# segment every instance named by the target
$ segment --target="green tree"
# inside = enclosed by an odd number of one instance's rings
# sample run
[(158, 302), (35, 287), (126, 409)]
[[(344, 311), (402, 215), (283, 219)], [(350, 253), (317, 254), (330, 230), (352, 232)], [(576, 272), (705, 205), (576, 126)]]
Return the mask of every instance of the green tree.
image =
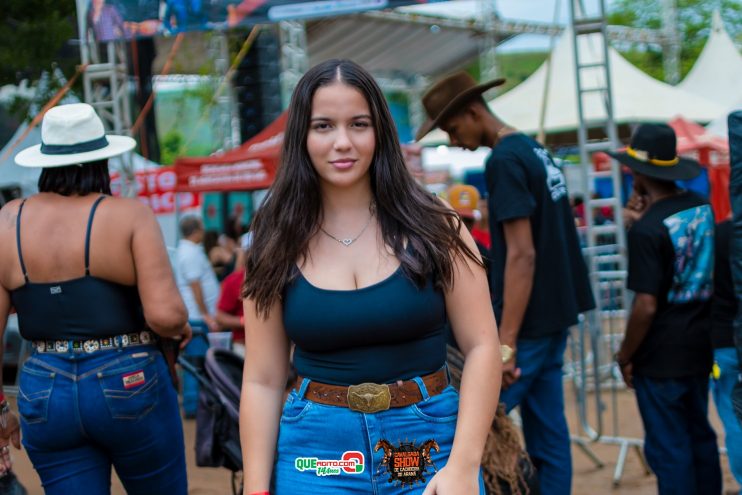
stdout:
[(16, 83), (24, 78), (37, 79), (42, 70), (50, 70), (52, 62), (56, 62), (69, 78), (74, 71), (74, 65), (79, 62), (77, 52), (68, 41), (76, 37), (77, 28), (75, 0), (0, 0), (0, 66), (0, 85)]
[[(738, 42), (742, 42), (742, 25), (739, 21), (742, 17), (742, 2), (738, 0), (676, 0), (681, 45), (680, 69), (682, 78), (689, 72), (703, 48), (710, 34), (712, 14), (715, 9), (719, 9), (726, 28), (732, 38)], [(639, 28), (661, 29), (663, 25), (662, 18), (662, 0), (613, 0), (608, 18), (608, 24), (623, 25)], [(624, 55), (633, 63), (646, 72), (659, 79), (663, 78), (664, 72), (662, 66), (662, 49), (656, 46), (642, 47), (636, 46), (624, 51)]]
[(177, 129), (172, 129), (166, 133), (166, 134), (162, 140), (161, 147), (161, 160), (164, 165), (168, 165), (174, 163), (175, 159), (183, 155), (184, 137)]

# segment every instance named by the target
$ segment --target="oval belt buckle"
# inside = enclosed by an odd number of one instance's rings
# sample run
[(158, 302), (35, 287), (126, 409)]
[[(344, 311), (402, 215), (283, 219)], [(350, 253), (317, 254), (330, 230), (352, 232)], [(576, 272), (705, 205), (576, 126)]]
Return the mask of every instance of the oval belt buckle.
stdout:
[(385, 384), (364, 383), (362, 384), (349, 386), (347, 395), (348, 405), (351, 410), (366, 413), (373, 413), (390, 409), (391, 397), (389, 386)]

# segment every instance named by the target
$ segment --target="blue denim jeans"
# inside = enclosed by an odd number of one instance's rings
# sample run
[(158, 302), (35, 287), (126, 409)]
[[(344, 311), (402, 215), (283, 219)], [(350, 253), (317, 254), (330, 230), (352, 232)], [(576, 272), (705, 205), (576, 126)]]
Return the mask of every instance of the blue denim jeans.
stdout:
[(163, 355), (153, 346), (139, 346), (91, 353), (35, 353), (25, 363), (21, 371), (18, 398), (23, 444), (41, 479), (46, 495), (110, 495), (111, 467), (115, 468), (128, 494), (150, 494), (186, 495), (187, 484), (183, 432), (174, 388)]
[(725, 442), (731, 471), (738, 484), (742, 485), (742, 423), (736, 416), (733, 409), (731, 399), (732, 391), (738, 379), (740, 367), (736, 351), (732, 346), (727, 348), (715, 349), (714, 354), (715, 362), (720, 372), (718, 377), (711, 382), (712, 395), (720, 418), (723, 424), (725, 433)]
[(638, 405), (645, 431), (644, 452), (649, 465), (657, 477), (659, 495), (719, 495), (722, 490), (722, 480), (716, 436), (707, 419), (708, 391), (708, 377), (670, 378), (651, 378), (635, 375), (633, 381)]
[[(424, 399), (413, 405), (369, 414), (353, 411), (347, 408), (321, 404), (305, 399), (305, 392), (310, 380), (304, 379), (298, 391), (292, 390), (285, 403), (280, 423), (271, 495), (316, 494), (421, 494), (436, 471), (445, 466), (451, 451), (458, 414), (458, 393), (450, 385), (440, 394), (430, 397), (421, 378), (416, 378)], [(427, 465), (422, 480), (410, 486), (402, 487), (398, 481), (391, 480), (390, 463), (383, 464), (385, 448), (376, 446), (384, 439), (397, 449), (401, 442), (411, 442), (417, 450), (429, 440), (434, 440), (440, 450), (429, 449), (432, 465)], [(312, 464), (312, 459), (323, 461), (349, 461), (353, 464), (337, 470), (337, 475)], [(480, 494), (485, 494), (483, 479), (479, 476)]]
[(534, 465), (537, 469), (541, 493), (552, 495), (569, 495), (571, 491), (572, 470), (570, 437), (565, 415), (562, 371), (563, 359), (567, 338), (567, 330), (552, 336), (536, 339), (518, 339), (516, 364), (521, 370), (521, 377), (512, 385), (501, 393), (500, 402), (505, 403), (507, 412), (519, 405), (527, 451)]

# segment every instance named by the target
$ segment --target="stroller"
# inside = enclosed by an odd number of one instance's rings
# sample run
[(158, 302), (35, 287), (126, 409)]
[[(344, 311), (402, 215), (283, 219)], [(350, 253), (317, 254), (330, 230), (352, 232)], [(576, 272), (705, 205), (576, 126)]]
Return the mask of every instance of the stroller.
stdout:
[(239, 434), (239, 407), (244, 359), (227, 349), (210, 348), (206, 353), (202, 368), (187, 356), (179, 356), (178, 361), (185, 371), (193, 375), (200, 383), (196, 419), (196, 465), (203, 467), (224, 467), (232, 471), (232, 490), (234, 495), (242, 494), (242, 487), (238, 474), (243, 467)]

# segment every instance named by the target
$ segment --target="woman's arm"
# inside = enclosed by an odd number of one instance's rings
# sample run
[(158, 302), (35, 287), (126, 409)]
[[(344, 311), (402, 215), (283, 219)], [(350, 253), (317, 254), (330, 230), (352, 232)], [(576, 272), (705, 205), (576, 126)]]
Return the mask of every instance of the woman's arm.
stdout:
[[(454, 271), (454, 282), (452, 288), (446, 292), (446, 309), (455, 338), (465, 358), (461, 381), (458, 419), (452, 451), (447, 464), (426, 490), (424, 494), (476, 493), (476, 485), (469, 485), (477, 481), (486, 439), (494, 417), (499, 398), (502, 367), (497, 328), (491, 303), (488, 284), (484, 269), (467, 257), (456, 259)], [(468, 231), (462, 226), (459, 234), (473, 253), (478, 253), (475, 242)]]
[(281, 304), (277, 303), (271, 308), (268, 318), (264, 319), (257, 314), (253, 300), (247, 299), (243, 303), (245, 318), (246, 337), (245, 344), (245, 360), (240, 407), (240, 436), (243, 459), (244, 486), (246, 494), (257, 492), (268, 491), (272, 472), (285, 386), (289, 370), (289, 341), (283, 328)]
[(160, 228), (152, 211), (148, 206), (136, 200), (130, 200), (128, 206), (135, 217), (131, 245), (137, 280), (137, 285), (147, 323), (154, 332), (165, 337), (176, 337), (187, 333), (187, 311), (176, 285)]

